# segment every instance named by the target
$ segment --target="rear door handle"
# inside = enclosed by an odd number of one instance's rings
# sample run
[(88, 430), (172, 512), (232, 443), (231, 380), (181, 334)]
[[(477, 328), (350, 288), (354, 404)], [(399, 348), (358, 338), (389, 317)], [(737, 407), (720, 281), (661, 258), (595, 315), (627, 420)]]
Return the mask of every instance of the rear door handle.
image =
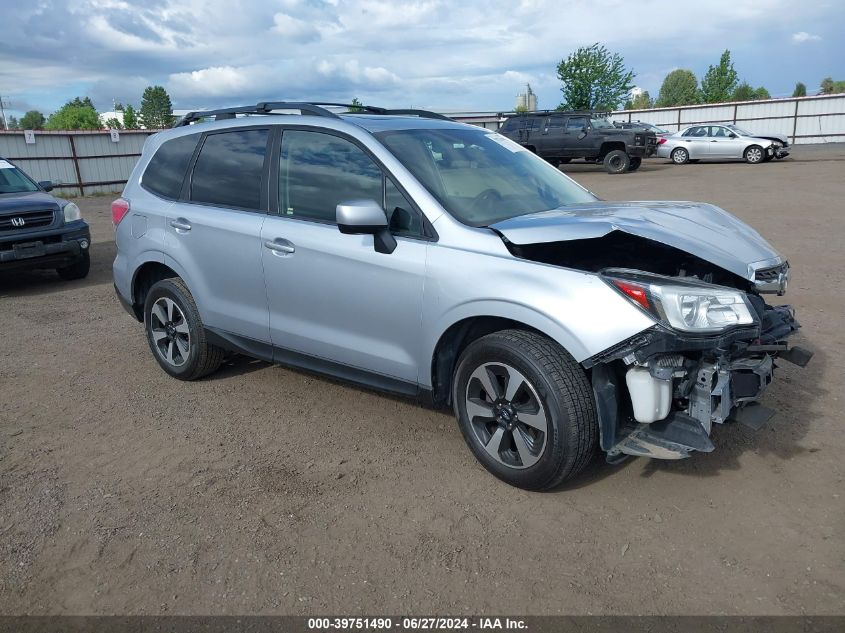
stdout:
[(192, 227), (190, 223), (186, 219), (182, 218), (178, 218), (171, 221), (169, 225), (178, 231), (186, 232), (190, 231)]
[(276, 238), (271, 241), (269, 240), (264, 242), (264, 246), (276, 254), (283, 255), (288, 255), (295, 252), (295, 247), (293, 243), (283, 238)]

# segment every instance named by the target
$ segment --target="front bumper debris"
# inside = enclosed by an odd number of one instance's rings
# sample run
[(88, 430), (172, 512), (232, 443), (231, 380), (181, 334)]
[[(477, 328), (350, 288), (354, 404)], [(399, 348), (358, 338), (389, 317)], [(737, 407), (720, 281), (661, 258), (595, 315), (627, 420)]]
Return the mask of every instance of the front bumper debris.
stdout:
[[(715, 449), (710, 437), (715, 425), (738, 422), (757, 430), (776, 413), (758, 403), (773, 379), (776, 359), (782, 359), (804, 367), (813, 354), (799, 347), (790, 347), (785, 340), (799, 327), (790, 306), (769, 307), (756, 297), (760, 325), (709, 338), (687, 336), (657, 326), (585, 362), (585, 366), (592, 368), (592, 382), (599, 421), (601, 445), (611, 463), (629, 455), (666, 459), (683, 459), (694, 451), (709, 452)], [(665, 396), (671, 392), (671, 407), (661, 409), (657, 417), (642, 416), (650, 407), (665, 406)], [(637, 377), (636, 382), (625, 379), (632, 371)]]

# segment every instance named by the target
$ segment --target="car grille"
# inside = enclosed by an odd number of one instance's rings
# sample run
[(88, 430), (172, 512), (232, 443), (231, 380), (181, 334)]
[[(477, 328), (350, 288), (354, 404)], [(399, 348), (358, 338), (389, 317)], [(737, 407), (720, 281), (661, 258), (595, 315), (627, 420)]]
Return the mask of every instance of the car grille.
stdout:
[(786, 263), (771, 267), (759, 269), (755, 271), (755, 281), (762, 282), (773, 282), (778, 280), (780, 274), (788, 268), (788, 263)]
[(11, 213), (0, 217), (0, 232), (20, 230), (26, 230), (35, 228), (48, 226), (54, 222), (54, 210), (31, 210)]

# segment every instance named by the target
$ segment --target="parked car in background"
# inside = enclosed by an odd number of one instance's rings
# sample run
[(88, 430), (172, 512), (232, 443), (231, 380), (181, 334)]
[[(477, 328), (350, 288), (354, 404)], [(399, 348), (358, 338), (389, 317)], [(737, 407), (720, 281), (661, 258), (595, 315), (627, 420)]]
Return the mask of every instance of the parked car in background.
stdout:
[(755, 138), (769, 140), (773, 142), (775, 149), (774, 155), (768, 155), (763, 159), (766, 161), (773, 159), (771, 158), (782, 159), (789, 155), (789, 144), (787, 135), (767, 134), (755, 134), (733, 124), (729, 124), (725, 126), (740, 137)]
[[(599, 445), (613, 462), (629, 455), (678, 460), (695, 451), (712, 452), (711, 430), (734, 419), (760, 425), (772, 412), (755, 403), (772, 381), (775, 357), (805, 365), (810, 355), (786, 343), (798, 325), (789, 306), (769, 306), (763, 296), (785, 292), (790, 266), (756, 231), (721, 209), (699, 202), (604, 202), (523, 147), (493, 131), (452, 121), (432, 113), (353, 106), (356, 110), (338, 114), (322, 104), (266, 103), (187, 115), (176, 128), (152, 136), (112, 211), (117, 252), (114, 262), (114, 287), (125, 309), (142, 324), (152, 355), (165, 372), (180, 380), (195, 380), (216, 370), (229, 350), (452, 407), (468, 447), (488, 471), (514, 486), (543, 490), (579, 473), (590, 461)], [(315, 439), (345, 418), (311, 420)]]
[(49, 193), (53, 187), (50, 181), (36, 182), (22, 170), (11, 162), (0, 157), (0, 271), (15, 269), (55, 269), (61, 278), (68, 280), (79, 279), (87, 276), (90, 266), (90, 231), (86, 222), (82, 219), (80, 210), (75, 203), (55, 197)]
[(652, 132), (659, 137), (668, 135), (673, 133), (669, 130), (664, 129), (652, 124), (637, 121), (635, 122), (624, 122), (614, 121), (614, 126), (621, 129), (639, 129)]
[(586, 111), (561, 112), (556, 111), (516, 114), (507, 118), (499, 130), (501, 134), (513, 140), (556, 166), (580, 158), (603, 165), (608, 173), (617, 174), (637, 170), (641, 165), (643, 159), (656, 153), (657, 138), (654, 133), (646, 130), (622, 129), (616, 127), (601, 113)]
[(762, 163), (776, 156), (778, 150), (774, 142), (769, 139), (740, 135), (726, 125), (695, 125), (659, 139), (657, 153), (659, 157), (671, 159), (673, 163), (680, 165), (701, 160), (743, 160), (751, 164)]

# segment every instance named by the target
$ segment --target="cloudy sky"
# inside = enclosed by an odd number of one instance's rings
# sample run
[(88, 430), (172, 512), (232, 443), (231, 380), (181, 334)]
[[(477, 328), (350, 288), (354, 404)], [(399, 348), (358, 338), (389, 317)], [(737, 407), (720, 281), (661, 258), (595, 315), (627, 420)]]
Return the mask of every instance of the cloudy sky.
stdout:
[(387, 106), (462, 110), (497, 110), (513, 108), (515, 96), (529, 81), (539, 97), (539, 107), (555, 108), (561, 99), (555, 65), (579, 46), (599, 41), (620, 54), (637, 75), (635, 82), (655, 96), (665, 74), (676, 67), (690, 68), (700, 77), (726, 47), (731, 50), (739, 76), (755, 86), (763, 85), (775, 96), (790, 95), (797, 80), (806, 83), (811, 95), (826, 75), (845, 80), (845, 1), (841, 0), (513, 0), (353, 0), (0, 0), (0, 96), (13, 115), (34, 108), (48, 113), (76, 95), (90, 95), (100, 111), (110, 109), (113, 99), (138, 106), (145, 85), (164, 84), (177, 108), (192, 109), (277, 99), (352, 100)]

